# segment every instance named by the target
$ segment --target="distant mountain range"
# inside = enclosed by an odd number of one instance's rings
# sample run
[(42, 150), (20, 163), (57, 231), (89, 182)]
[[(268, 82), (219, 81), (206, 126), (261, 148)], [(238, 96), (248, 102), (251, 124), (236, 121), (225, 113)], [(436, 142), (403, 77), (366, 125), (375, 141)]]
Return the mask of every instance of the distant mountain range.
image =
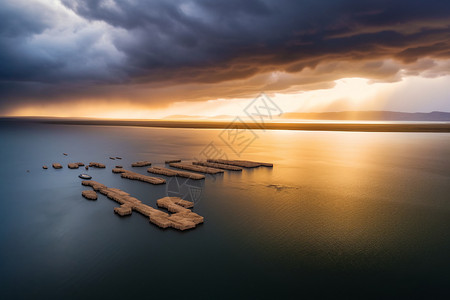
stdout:
[(345, 120), (378, 121), (450, 121), (450, 112), (445, 112), (435, 111), (427, 113), (418, 112), (412, 113), (388, 111), (344, 111), (340, 112), (333, 112), (311, 113), (284, 113), (281, 117), (285, 119), (303, 119), (326, 120)]
[[(273, 117), (276, 119), (321, 120), (335, 120), (368, 121), (450, 121), (450, 112), (435, 111), (426, 113), (418, 112), (413, 113), (389, 111), (342, 111), (340, 112), (303, 113), (285, 113), (278, 117)], [(184, 120), (189, 119), (194, 120), (209, 119), (207, 120), (216, 119), (232, 119), (236, 116), (227, 115), (223, 115), (211, 117), (194, 116), (184, 115), (172, 115), (163, 119), (173, 119)]]

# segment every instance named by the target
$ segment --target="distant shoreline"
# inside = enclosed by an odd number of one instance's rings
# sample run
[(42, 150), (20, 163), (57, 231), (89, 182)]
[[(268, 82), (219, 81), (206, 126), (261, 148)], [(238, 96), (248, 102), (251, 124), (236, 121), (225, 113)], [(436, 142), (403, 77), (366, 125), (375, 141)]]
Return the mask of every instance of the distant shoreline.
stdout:
[[(401, 124), (370, 124), (364, 123), (360, 124), (356, 123), (265, 123), (262, 129), (258, 123), (234, 123), (232, 128), (249, 129), (280, 130), (322, 131), (342, 131), (365, 132), (418, 132), (441, 133), (450, 133), (450, 123), (423, 123)], [(0, 118), (0, 122), (19, 122), (51, 124), (72, 125), (118, 126), (150, 127), (159, 128), (179, 128), (202, 129), (223, 129), (230, 128), (231, 122), (221, 122), (175, 121), (167, 121), (153, 120), (149, 121), (137, 120), (92, 120), (56, 119), (34, 118)]]

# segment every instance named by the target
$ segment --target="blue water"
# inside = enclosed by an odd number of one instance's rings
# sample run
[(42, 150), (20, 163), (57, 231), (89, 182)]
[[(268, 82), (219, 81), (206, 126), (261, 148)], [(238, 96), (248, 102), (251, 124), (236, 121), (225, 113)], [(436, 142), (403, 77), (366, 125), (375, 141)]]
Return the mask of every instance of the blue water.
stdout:
[[(101, 195), (97, 201), (88, 201), (80, 195), (84, 189), (78, 176), (84, 170), (69, 170), (66, 163), (98, 161), (107, 164), (107, 169), (91, 169), (87, 172), (98, 182), (124, 190), (149, 205), (156, 207), (156, 200), (167, 195), (167, 188), (121, 178), (110, 169), (119, 163), (130, 170), (131, 161), (148, 160), (161, 167), (165, 159), (200, 159), (202, 151), (211, 141), (231, 158), (238, 158), (220, 137), (222, 130), (169, 129), (118, 127), (49, 125), (11, 122), (1, 122), (0, 127), (0, 157), (3, 170), (0, 174), (1, 205), (0, 216), (0, 291), (3, 299), (71, 299), (159, 297), (172, 298), (372, 298), (379, 297), (400, 298), (444, 296), (449, 294), (450, 267), (450, 134), (426, 133), (368, 133), (346, 132), (256, 131), (257, 137), (239, 156), (243, 159), (273, 162), (275, 168), (259, 168), (207, 178), (193, 210), (205, 218), (205, 223), (192, 230), (182, 232), (172, 229), (159, 229), (138, 213), (122, 218), (112, 213), (116, 203)], [(50, 167), (52, 162), (60, 162), (65, 168), (56, 171)], [(122, 160), (109, 160), (109, 156), (122, 156)], [(146, 167), (134, 170), (146, 175)], [(45, 163), (50, 169), (42, 170)]]

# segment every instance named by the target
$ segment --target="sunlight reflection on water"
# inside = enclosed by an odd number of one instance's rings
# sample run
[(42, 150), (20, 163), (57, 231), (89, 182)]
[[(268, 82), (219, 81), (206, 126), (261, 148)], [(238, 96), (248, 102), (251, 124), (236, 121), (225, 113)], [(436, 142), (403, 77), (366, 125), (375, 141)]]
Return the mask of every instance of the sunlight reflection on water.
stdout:
[[(205, 295), (218, 290), (227, 295), (226, 281), (243, 295), (277, 295), (281, 289), (288, 294), (302, 285), (303, 290), (314, 290), (324, 284), (352, 289), (355, 283), (363, 289), (371, 282), (383, 283), (394, 278), (402, 284), (410, 280), (422, 280), (423, 284), (439, 286), (448, 267), (450, 212), (449, 194), (450, 146), (448, 134), (272, 131), (258, 131), (258, 137), (239, 158), (274, 163), (274, 167), (249, 169), (239, 172), (227, 172), (213, 180), (207, 177), (202, 195), (194, 210), (205, 218), (205, 223), (194, 230), (186, 232), (158, 229), (137, 213), (127, 218), (119, 218), (111, 212), (116, 204), (102, 196), (95, 202), (85, 201), (80, 194), (83, 189), (77, 176), (81, 171), (66, 169), (67, 162), (80, 161), (84, 162), (97, 161), (107, 164), (107, 170), (91, 169), (87, 172), (97, 181), (127, 191), (149, 205), (156, 207), (156, 200), (166, 195), (166, 188), (122, 179), (109, 170), (119, 162), (109, 160), (108, 156), (122, 156), (120, 163), (127, 168), (133, 161), (148, 160), (162, 167), (164, 160), (176, 158), (191, 160), (222, 130), (165, 129), (121, 127), (44, 125), (15, 125), (0, 127), (2, 166), (9, 172), (0, 174), (3, 210), (0, 220), (2, 279), (4, 292), (26, 295), (46, 295), (45, 291), (56, 285), (59, 297), (77, 291), (74, 297), (85, 294), (118, 296), (127, 293), (111, 289), (119, 276), (126, 283), (159, 287), (155, 295), (169, 288), (173, 269), (178, 269), (180, 278), (195, 277), (203, 286), (194, 286), (178, 281), (180, 287), (193, 289), (194, 295)], [(65, 167), (61, 170), (42, 170), (41, 165), (59, 161)], [(133, 296), (145, 295), (145, 288), (132, 291)], [(225, 143), (217, 144), (227, 152)], [(144, 167), (136, 171), (146, 174)], [(240, 284), (247, 279), (250, 285)], [(91, 284), (97, 279), (98, 285)]]

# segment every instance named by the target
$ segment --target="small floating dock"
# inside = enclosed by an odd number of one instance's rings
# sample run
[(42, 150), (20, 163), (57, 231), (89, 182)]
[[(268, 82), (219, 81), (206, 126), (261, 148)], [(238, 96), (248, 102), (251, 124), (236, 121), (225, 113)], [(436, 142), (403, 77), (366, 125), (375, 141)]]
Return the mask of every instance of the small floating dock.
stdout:
[(89, 180), (90, 181), (83, 181), (81, 185), (93, 187), (93, 194), (97, 191), (112, 200), (120, 204), (120, 207), (115, 207), (114, 212), (121, 216), (130, 215), (135, 211), (149, 218), (150, 222), (162, 228), (167, 228), (171, 227), (180, 230), (185, 230), (194, 228), (199, 224), (204, 222), (204, 218), (201, 216), (191, 211), (194, 204), (190, 202), (177, 197), (165, 197), (157, 200), (157, 206), (165, 208), (173, 214), (169, 214), (144, 204), (139, 200), (131, 196), (127, 193), (119, 189), (111, 188), (97, 182)]
[(228, 170), (233, 171), (242, 171), (242, 167), (226, 164), (210, 162), (200, 161), (194, 161), (193, 164), (196, 165), (210, 167), (218, 169)]
[(181, 162), (181, 160), (179, 159), (174, 159), (172, 160), (165, 160), (165, 164), (176, 163)]
[(271, 163), (258, 162), (243, 160), (232, 160), (214, 159), (209, 159), (206, 161), (213, 163), (218, 163), (223, 164), (236, 166), (248, 168), (253, 168), (262, 166), (267, 167), (273, 167), (273, 164)]
[(97, 200), (98, 197), (96, 192), (91, 190), (86, 190), (82, 191), (82, 196), (89, 200)]
[(151, 164), (151, 162), (147, 161), (137, 161), (139, 162), (135, 162), (130, 165), (133, 167), (139, 167), (150, 166)]
[(68, 166), (69, 169), (77, 169), (81, 166), (85, 166), (85, 164), (81, 162), (77, 162), (75, 163), (69, 163)]
[(223, 173), (225, 171), (220, 169), (202, 166), (185, 163), (170, 163), (169, 165), (172, 167), (180, 169), (184, 169), (186, 170), (198, 172), (202, 173), (211, 174)]
[(114, 173), (121, 173), (121, 177), (124, 178), (145, 182), (156, 185), (161, 184), (165, 184), (166, 182), (163, 178), (148, 176), (144, 175), (131, 171), (121, 168), (115, 168), (111, 170)]
[(104, 168), (106, 167), (104, 164), (96, 162), (90, 162), (89, 165), (89, 167)]
[(205, 176), (201, 174), (184, 171), (177, 170), (161, 167), (154, 167), (156, 166), (149, 168), (146, 171), (150, 173), (163, 175), (171, 177), (173, 176), (177, 176), (196, 180), (200, 180), (205, 178)]

